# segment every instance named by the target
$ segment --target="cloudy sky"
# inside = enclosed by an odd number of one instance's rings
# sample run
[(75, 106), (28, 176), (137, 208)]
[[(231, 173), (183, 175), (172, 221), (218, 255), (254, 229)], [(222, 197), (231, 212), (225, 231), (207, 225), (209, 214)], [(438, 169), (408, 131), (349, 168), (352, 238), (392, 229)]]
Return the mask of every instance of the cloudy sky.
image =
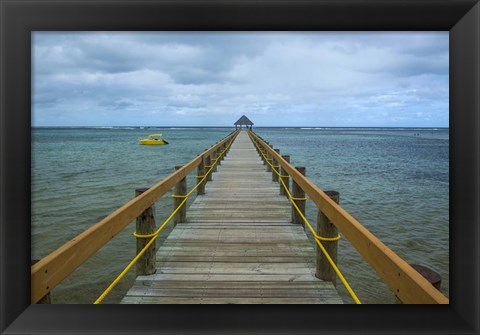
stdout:
[(32, 38), (32, 126), (230, 126), (244, 113), (258, 126), (307, 126), (358, 127), (371, 126), (394, 127), (449, 127), (448, 106), (448, 32), (369, 33), (315, 32), (235, 32), (76, 32), (72, 33), (34, 32)]

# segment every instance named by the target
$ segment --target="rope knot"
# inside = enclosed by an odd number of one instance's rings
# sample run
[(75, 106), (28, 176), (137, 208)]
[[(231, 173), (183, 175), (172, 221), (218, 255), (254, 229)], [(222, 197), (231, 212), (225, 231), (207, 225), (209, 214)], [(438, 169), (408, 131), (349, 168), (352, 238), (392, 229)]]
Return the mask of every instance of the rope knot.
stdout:
[(188, 195), (178, 195), (174, 194), (173, 193), (172, 198), (187, 198), (190, 196)]

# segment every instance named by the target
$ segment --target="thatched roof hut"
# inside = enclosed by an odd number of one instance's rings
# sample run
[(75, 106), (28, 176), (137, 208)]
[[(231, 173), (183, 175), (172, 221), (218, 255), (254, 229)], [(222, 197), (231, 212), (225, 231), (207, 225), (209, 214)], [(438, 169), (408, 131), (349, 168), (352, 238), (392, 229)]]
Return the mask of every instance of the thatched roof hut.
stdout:
[(234, 124), (236, 127), (236, 129), (239, 125), (241, 128), (244, 124), (247, 128), (250, 126), (250, 129), (252, 127), (254, 123), (244, 115), (238, 119)]

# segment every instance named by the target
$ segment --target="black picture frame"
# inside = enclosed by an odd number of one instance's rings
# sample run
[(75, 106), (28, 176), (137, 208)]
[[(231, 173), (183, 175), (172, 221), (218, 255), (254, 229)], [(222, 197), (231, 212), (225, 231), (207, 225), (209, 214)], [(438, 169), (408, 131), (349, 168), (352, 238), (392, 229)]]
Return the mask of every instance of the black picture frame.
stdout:
[[(1, 45), (0, 184), (0, 268), (0, 331), (6, 334), (30, 333), (67, 334), (125, 333), (129, 334), (174, 333), (364, 333), (479, 334), (479, 207), (480, 87), (480, 4), (474, 0), (420, 0), (416, 1), (380, 0), (288, 0), (160, 1), (125, 0), (75, 1), (38, 1), (4, 0), (0, 3)], [(347, 31), (387, 30), (416, 31), (442, 30), (450, 32), (450, 257), (450, 304), (442, 306), (427, 305), (319, 306), (296, 305), (290, 306), (256, 305), (246, 306), (186, 305), (146, 306), (124, 305), (30, 305), (30, 233), (31, 101), (31, 31), (132, 31), (156, 30), (161, 31), (221, 30), (226, 31), (324, 30)]]

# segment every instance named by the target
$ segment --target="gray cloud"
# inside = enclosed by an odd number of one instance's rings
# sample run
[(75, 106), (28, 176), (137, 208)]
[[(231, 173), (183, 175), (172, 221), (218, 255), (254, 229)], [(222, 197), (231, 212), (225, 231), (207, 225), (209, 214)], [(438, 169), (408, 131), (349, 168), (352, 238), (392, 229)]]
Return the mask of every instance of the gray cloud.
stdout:
[(388, 33), (297, 32), (287, 33), (173, 32), (155, 33), (95, 32), (73, 33), (35, 32), (33, 36), (32, 53), (33, 87), (33, 115), (34, 125), (96, 125), (198, 125), (230, 125), (239, 115), (246, 114), (258, 125), (271, 125), (366, 126), (371, 125), (392, 126), (417, 125), (448, 126), (448, 32)]

